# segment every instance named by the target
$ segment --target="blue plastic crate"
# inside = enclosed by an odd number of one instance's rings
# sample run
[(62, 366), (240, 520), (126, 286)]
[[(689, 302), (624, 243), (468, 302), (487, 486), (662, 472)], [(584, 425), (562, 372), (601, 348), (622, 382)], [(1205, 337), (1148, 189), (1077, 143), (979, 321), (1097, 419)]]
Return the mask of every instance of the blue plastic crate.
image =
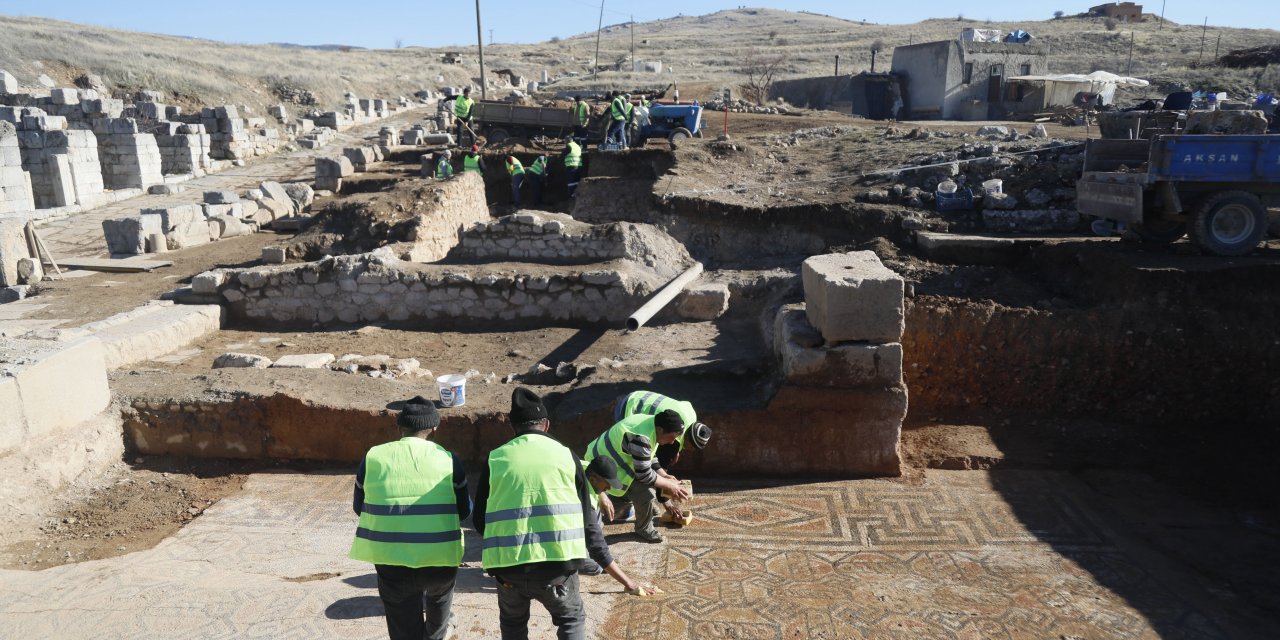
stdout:
[(939, 191), (935, 192), (936, 211), (945, 211), (972, 210), (974, 205), (972, 188), (966, 187), (957, 190), (955, 193), (944, 193)]

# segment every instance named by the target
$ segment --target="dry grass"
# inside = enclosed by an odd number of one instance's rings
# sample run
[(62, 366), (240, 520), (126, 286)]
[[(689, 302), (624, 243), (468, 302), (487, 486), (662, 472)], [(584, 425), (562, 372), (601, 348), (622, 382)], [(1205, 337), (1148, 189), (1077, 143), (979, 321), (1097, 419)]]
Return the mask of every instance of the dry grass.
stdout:
[[(753, 48), (787, 55), (781, 78), (831, 74), (838, 53), (843, 74), (869, 67), (871, 46), (879, 40), (885, 47), (877, 57), (877, 69), (888, 70), (896, 45), (954, 38), (965, 27), (1027, 30), (1050, 46), (1050, 72), (1127, 71), (1131, 37), (1133, 46), (1132, 74), (1157, 80), (1152, 96), (1187, 81), (1201, 88), (1222, 88), (1235, 95), (1252, 89), (1280, 90), (1279, 71), (1190, 68), (1200, 57), (1201, 27), (1147, 22), (1107, 29), (1102, 19), (1067, 18), (1037, 22), (989, 22), (977, 20), (932, 19), (909, 25), (863, 24), (811, 13), (743, 8), (702, 16), (679, 17), (634, 25), (638, 59), (661, 60), (675, 72), (660, 75), (604, 70), (596, 80), (589, 77), (595, 46), (595, 32), (535, 45), (498, 45), (485, 48), (489, 68), (510, 68), (533, 80), (545, 68), (553, 74), (578, 74), (555, 83), (556, 88), (625, 88), (680, 83), (682, 97), (704, 97), (726, 85), (738, 85), (745, 80), (741, 62)], [(64, 84), (88, 69), (119, 90), (154, 89), (173, 94), (175, 102), (269, 104), (278, 101), (271, 89), (279, 83), (312, 91), (321, 107), (338, 106), (346, 90), (361, 96), (394, 97), (422, 89), (475, 81), (474, 50), (468, 50), (469, 65), (443, 65), (437, 61), (442, 49), (409, 49), (330, 51), (272, 46), (250, 46), (121, 31), (34, 18), (0, 17), (0, 65), (27, 81), (44, 72)], [(1207, 33), (1205, 59), (1211, 61), (1215, 45), (1221, 52), (1277, 42), (1277, 31), (1211, 27)], [(608, 69), (627, 58), (631, 40), (630, 28), (615, 24), (603, 33), (600, 59)]]

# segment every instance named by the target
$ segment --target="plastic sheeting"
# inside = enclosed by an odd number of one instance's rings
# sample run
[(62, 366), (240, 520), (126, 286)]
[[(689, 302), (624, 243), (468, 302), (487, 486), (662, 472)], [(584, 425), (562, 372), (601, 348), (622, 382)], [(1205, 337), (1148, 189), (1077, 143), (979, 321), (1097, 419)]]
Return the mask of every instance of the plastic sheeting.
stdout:
[(1143, 79), (1116, 75), (1105, 71), (1097, 71), (1090, 74), (1032, 75), (1010, 77), (1009, 81), (1028, 82), (1045, 82), (1045, 106), (1071, 105), (1076, 95), (1081, 92), (1095, 93), (1101, 97), (1103, 104), (1112, 104), (1115, 91), (1118, 87), (1142, 87), (1149, 86), (1149, 82)]

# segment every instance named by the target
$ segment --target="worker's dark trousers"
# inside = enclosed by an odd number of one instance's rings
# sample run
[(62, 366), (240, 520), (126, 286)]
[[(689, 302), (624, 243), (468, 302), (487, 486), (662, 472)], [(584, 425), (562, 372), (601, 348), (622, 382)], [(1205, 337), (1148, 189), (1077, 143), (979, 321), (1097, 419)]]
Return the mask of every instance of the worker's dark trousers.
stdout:
[(625, 146), (625, 121), (613, 121), (609, 128), (607, 137), (609, 142), (617, 142)]
[(379, 595), (384, 606), (390, 640), (445, 640), (448, 629), (453, 591), (458, 567), (435, 567), (413, 568), (390, 565), (375, 565)]
[(569, 197), (573, 197), (579, 184), (580, 178), (580, 167), (566, 167), (567, 183), (567, 188)]
[(521, 195), (520, 191), (524, 181), (524, 174), (516, 174), (511, 177), (512, 193), (512, 202), (514, 206), (519, 207), (521, 204)]
[(530, 616), (530, 602), (536, 600), (546, 608), (557, 629), (557, 637), (561, 640), (585, 640), (585, 612), (579, 589), (579, 581), (577, 573), (551, 577), (513, 573), (497, 578), (498, 599), (501, 636), (503, 640), (528, 640), (528, 623)]
[(626, 511), (628, 503), (635, 504), (635, 532), (655, 532), (654, 518), (657, 514), (655, 507), (656, 493), (654, 489), (639, 482), (633, 482), (628, 488), (625, 495), (621, 498), (611, 497), (618, 515)]
[(580, 144), (584, 143), (587, 137), (587, 127), (584, 125), (578, 125), (574, 127), (573, 136)]
[(543, 204), (543, 197), (546, 181), (545, 174), (541, 175), (537, 174), (531, 174), (530, 179), (531, 189), (533, 193), (533, 200), (536, 206)]

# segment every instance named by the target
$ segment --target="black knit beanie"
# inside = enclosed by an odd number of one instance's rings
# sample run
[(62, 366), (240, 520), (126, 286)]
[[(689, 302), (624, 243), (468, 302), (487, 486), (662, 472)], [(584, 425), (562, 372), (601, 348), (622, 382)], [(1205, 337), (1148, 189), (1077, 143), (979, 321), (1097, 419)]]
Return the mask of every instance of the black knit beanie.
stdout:
[(511, 403), (510, 421), (514, 425), (520, 425), (547, 418), (548, 414), (543, 402), (537, 394), (525, 388), (518, 388), (513, 391)]
[(397, 418), (397, 424), (402, 430), (417, 432), (437, 428), (441, 422), (441, 418), (433, 402), (426, 399), (421, 396), (417, 396), (405, 402)]

